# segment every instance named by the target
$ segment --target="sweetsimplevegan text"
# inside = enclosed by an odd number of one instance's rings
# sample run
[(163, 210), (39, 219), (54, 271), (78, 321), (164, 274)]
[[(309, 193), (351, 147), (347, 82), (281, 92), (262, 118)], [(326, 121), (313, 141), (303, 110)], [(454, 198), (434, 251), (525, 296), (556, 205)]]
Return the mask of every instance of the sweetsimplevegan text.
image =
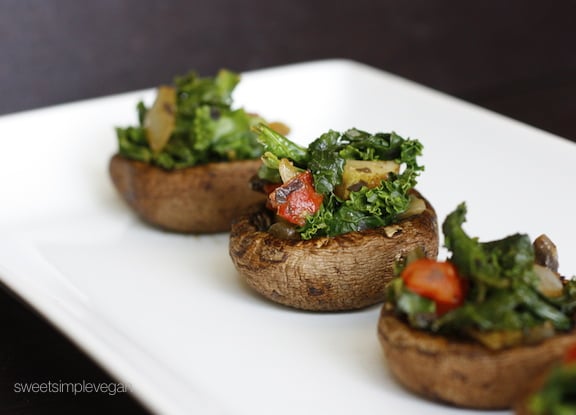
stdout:
[(101, 393), (113, 396), (120, 393), (126, 393), (130, 392), (130, 386), (126, 384), (113, 382), (88, 382), (84, 380), (80, 382), (50, 381), (40, 382), (18, 382), (14, 383), (13, 391), (16, 393), (33, 393), (37, 394), (48, 393), (70, 393), (75, 395), (85, 393)]

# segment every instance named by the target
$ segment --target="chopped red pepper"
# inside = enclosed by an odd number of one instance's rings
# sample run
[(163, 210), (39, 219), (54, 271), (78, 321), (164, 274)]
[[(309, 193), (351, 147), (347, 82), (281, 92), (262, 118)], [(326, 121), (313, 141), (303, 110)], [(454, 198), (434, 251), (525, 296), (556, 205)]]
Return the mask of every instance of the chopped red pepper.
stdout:
[(270, 206), (276, 210), (277, 214), (288, 222), (301, 226), (305, 224), (307, 216), (314, 214), (320, 207), (323, 200), (323, 196), (314, 190), (312, 174), (308, 171), (297, 175), (273, 191), (269, 196)]
[(565, 354), (563, 359), (564, 363), (569, 364), (576, 364), (576, 344), (568, 348), (568, 349)]
[(406, 266), (401, 275), (406, 287), (416, 293), (435, 302), (437, 315), (441, 315), (462, 305), (465, 295), (465, 283), (459, 276), (455, 267), (451, 262), (440, 262), (430, 259), (423, 258), (412, 262)]

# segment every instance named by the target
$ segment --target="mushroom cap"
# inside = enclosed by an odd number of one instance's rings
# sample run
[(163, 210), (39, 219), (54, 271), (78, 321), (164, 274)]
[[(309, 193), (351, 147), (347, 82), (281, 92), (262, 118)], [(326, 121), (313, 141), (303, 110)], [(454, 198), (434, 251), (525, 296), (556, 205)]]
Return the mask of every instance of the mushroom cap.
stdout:
[(438, 229), (436, 213), (430, 204), (417, 192), (413, 193), (424, 200), (426, 207), (422, 213), (409, 217), (389, 226), (348, 233), (332, 237), (321, 237), (308, 240), (294, 240), (277, 238), (266, 231), (273, 214), (262, 204), (257, 205), (248, 213), (235, 220), (231, 228), (229, 251), (232, 260), (239, 274), (252, 289), (274, 302), (299, 309), (315, 311), (340, 311), (358, 309), (382, 302), (385, 297), (385, 286), (393, 277), (396, 262), (416, 248), (422, 249), (427, 257), (436, 258), (438, 251)]
[(170, 231), (186, 233), (213, 233), (229, 231), (232, 220), (245, 211), (247, 207), (265, 199), (264, 195), (250, 190), (249, 179), (256, 174), (261, 163), (260, 159), (211, 163), (169, 171), (150, 164), (126, 158), (116, 153), (109, 162), (109, 173), (114, 186), (127, 204), (146, 222), (156, 227)]
[(473, 341), (458, 340), (415, 329), (402, 321), (385, 305), (380, 316), (378, 324), (378, 336), (391, 372), (398, 381), (408, 389), (431, 400), (439, 401), (462, 407), (481, 409), (500, 409), (511, 408), (526, 392), (534, 379), (562, 357), (568, 347), (576, 341), (576, 330), (560, 334), (534, 345), (525, 345), (493, 351)]

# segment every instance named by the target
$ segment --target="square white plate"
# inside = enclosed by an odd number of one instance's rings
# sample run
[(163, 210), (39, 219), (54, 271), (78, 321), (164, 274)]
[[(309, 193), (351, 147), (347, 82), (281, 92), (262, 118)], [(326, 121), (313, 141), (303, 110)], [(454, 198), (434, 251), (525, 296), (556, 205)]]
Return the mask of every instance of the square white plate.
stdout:
[[(130, 386), (136, 397), (158, 414), (350, 414), (481, 414), (424, 401), (400, 388), (389, 376), (375, 333), (380, 306), (352, 313), (306, 313), (274, 305), (253, 294), (240, 282), (229, 259), (227, 234), (212, 236), (185, 236), (159, 232), (140, 223), (117, 197), (107, 175), (107, 162), (116, 149), (114, 127), (136, 123), (136, 101), (153, 99), (153, 89), (0, 117), (0, 197), (0, 278), (122, 382)], [(559, 246), (561, 271), (569, 275), (576, 267), (576, 257), (568, 254), (576, 248), (576, 223), (573, 219), (574, 194), (572, 184), (576, 147), (573, 143), (356, 62), (331, 59), (245, 73), (235, 95), (235, 104), (292, 126), (291, 138), (305, 144), (329, 129), (343, 130), (354, 126), (371, 132), (390, 131), (421, 140), (425, 147), (423, 161), (426, 166), (418, 187), (436, 207), (440, 221), (463, 200), (469, 205), (467, 231), (485, 241), (520, 231), (533, 236), (546, 232)]]

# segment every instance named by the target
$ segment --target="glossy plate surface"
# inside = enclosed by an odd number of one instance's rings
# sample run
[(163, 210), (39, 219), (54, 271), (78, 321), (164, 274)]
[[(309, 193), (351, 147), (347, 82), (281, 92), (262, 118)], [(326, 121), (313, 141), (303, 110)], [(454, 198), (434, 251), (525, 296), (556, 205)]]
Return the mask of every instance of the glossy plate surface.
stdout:
[[(135, 124), (137, 100), (152, 100), (153, 90), (146, 90), (0, 117), (0, 192), (3, 198), (0, 219), (0, 279), (132, 390), (153, 411), (165, 414), (351, 414), (482, 414), (431, 403), (410, 394), (396, 384), (387, 371), (376, 335), (379, 306), (353, 313), (317, 314), (296, 311), (263, 301), (240, 282), (227, 254), (228, 235), (186, 236), (159, 232), (140, 223), (117, 197), (107, 175), (107, 162), (116, 149), (114, 127)], [(237, 105), (292, 126), (291, 138), (304, 144), (330, 129), (340, 130), (355, 127), (372, 132), (390, 131), (421, 140), (425, 146), (423, 162), (426, 166), (418, 188), (434, 205), (441, 220), (463, 200), (469, 205), (467, 231), (485, 241), (513, 233), (548, 234), (559, 247), (561, 272), (571, 275), (576, 268), (576, 226), (572, 185), (576, 148), (573, 143), (356, 62), (331, 59), (245, 73), (235, 96)]]

